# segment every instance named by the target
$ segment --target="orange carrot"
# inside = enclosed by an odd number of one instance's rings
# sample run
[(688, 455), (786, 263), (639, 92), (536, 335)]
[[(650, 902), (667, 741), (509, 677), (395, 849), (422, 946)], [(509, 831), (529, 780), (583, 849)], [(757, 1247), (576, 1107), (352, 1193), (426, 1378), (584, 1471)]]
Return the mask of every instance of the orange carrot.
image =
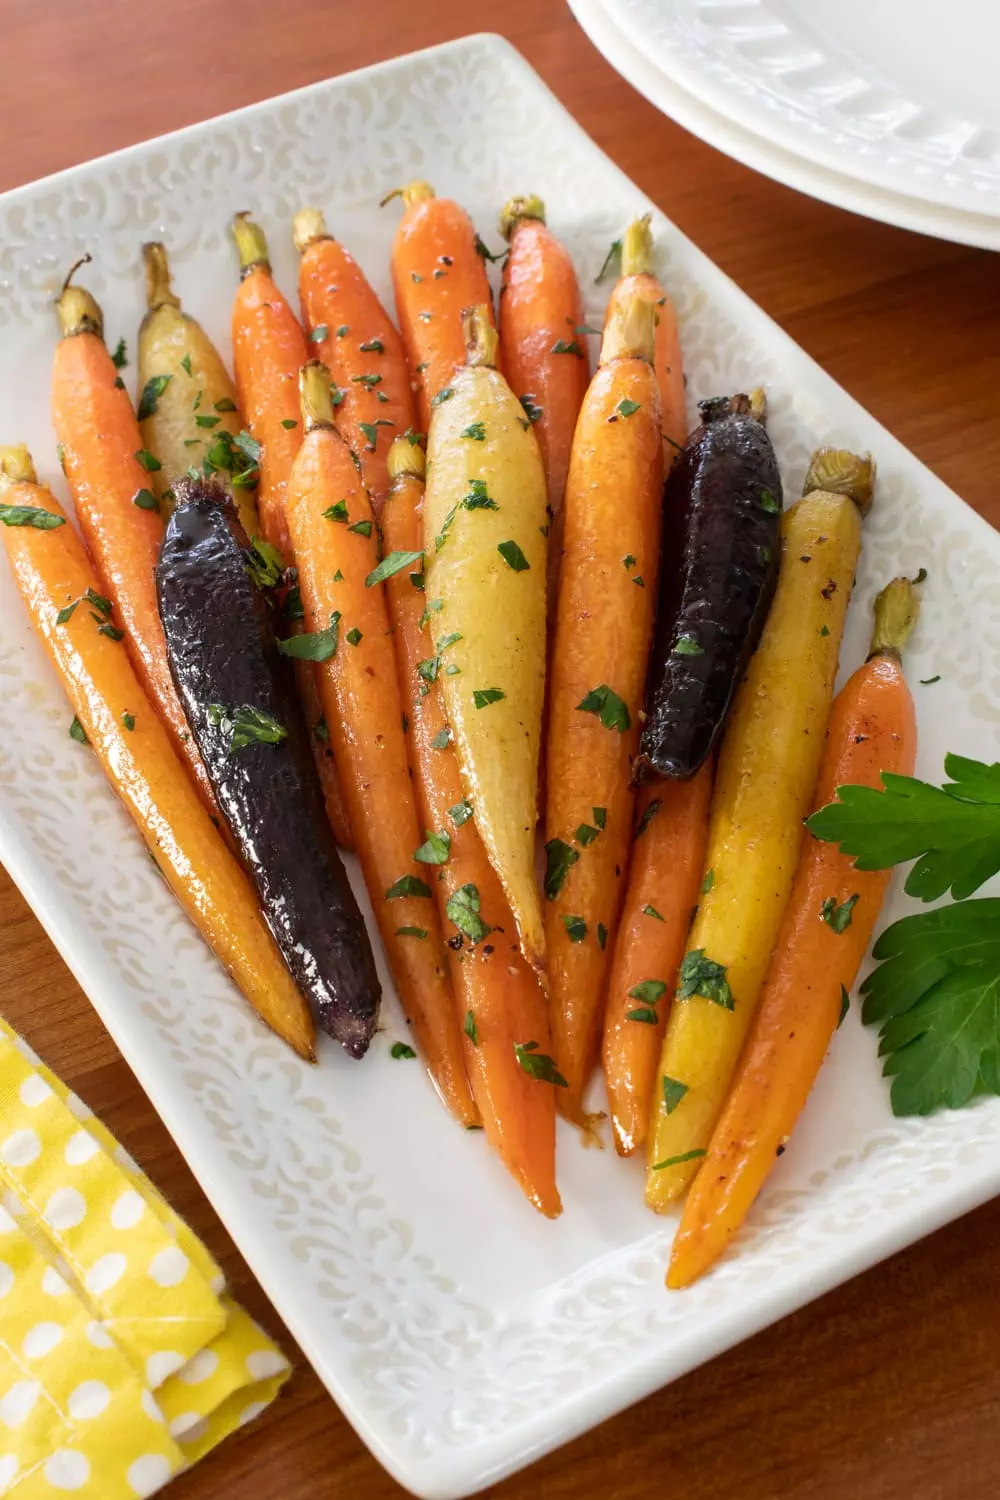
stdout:
[(373, 509), (348, 448), (334, 427), (329, 373), (316, 361), (304, 367), (301, 376), (304, 440), (289, 482), (286, 507), (308, 631), (337, 627), (339, 642), (335, 654), (320, 666), (319, 681), (331, 742), (359, 858), (396, 986), (428, 1067), (446, 1105), (463, 1125), (478, 1122), (466, 1076), (462, 1042), (452, 991), (443, 962), (443, 944), (430, 886), (437, 872), (420, 839), (384, 585), (366, 583), (379, 564)]
[(415, 392), (421, 430), (428, 430), (432, 401), (447, 388), (454, 373), (465, 361), (466, 351), (461, 319), (464, 308), (485, 303), (492, 310), (492, 299), (479, 238), (466, 212), (452, 200), (437, 198), (429, 183), (414, 181), (388, 195), (383, 204), (400, 195), (406, 212), (397, 228), (391, 252), (391, 268), (398, 319)]
[(278, 547), (287, 562), (291, 556), (284, 510), (285, 492), (292, 463), (303, 439), (298, 394), (298, 371), (309, 357), (305, 336), (292, 308), (273, 280), (265, 235), (246, 213), (236, 215), (231, 226), (240, 258), (240, 283), (231, 313), (234, 367), (239, 403), (253, 438), (260, 448), (257, 501), (263, 535), (270, 544)]
[(17, 586), (76, 715), (71, 733), (93, 747), (109, 780), (142, 835), (156, 863), (184, 909), (261, 1018), (302, 1057), (313, 1058), (314, 1027), (306, 1003), (296, 989), (260, 913), (254, 889), (201, 803), (119, 639), (106, 631), (102, 608), (93, 609), (92, 600), (101, 598), (99, 580), (80, 541), (54, 497), (37, 484), (27, 449), (0, 449), (0, 529)]
[(530, 1201), (549, 1218), (562, 1211), (555, 1183), (555, 1112), (552, 1086), (530, 1076), (518, 1062), (517, 1046), (537, 1040), (537, 1052), (548, 1056), (550, 1046), (547, 1004), (534, 972), (521, 954), (514, 919), (477, 830), (452, 747), (439, 683), (426, 684), (419, 667), (432, 650), (423, 624), (425, 596), (413, 586), (412, 573), (421, 560), (424, 454), (418, 446), (397, 438), (389, 452), (390, 499), (381, 513), (387, 564), (396, 569), (386, 580), (402, 698), (410, 723), (410, 745), (422, 826), (449, 837), (450, 849), (435, 888), (449, 947), (452, 981), (465, 1042), (466, 1067), (488, 1139)]
[(603, 1060), (615, 1146), (620, 1155), (629, 1155), (644, 1144), (668, 1008), (702, 878), (712, 780), (711, 764), (707, 761), (689, 782), (658, 780), (643, 787), (639, 798), (636, 840), (632, 852), (628, 883), (608, 980), (603, 1042)]
[(630, 770), (636, 752), (658, 579), (663, 469), (658, 387), (651, 365), (654, 317), (649, 303), (637, 296), (622, 307), (603, 338), (601, 365), (588, 390), (576, 429), (565, 496), (564, 552), (553, 649), (548, 728), (545, 915), (555, 1059), (570, 1087), (557, 1096), (557, 1106), (580, 1124), (583, 1120), (581, 1100), (597, 1051), (607, 943), (614, 936), (634, 822)]
[(688, 433), (685, 385), (676, 310), (653, 271), (653, 240), (648, 214), (631, 223), (623, 236), (621, 258), (621, 277), (611, 294), (606, 315), (606, 326), (617, 308), (637, 294), (655, 306), (657, 319), (654, 364), (660, 390), (665, 469), (669, 469), (683, 447)]
[[(292, 309), (272, 278), (265, 233), (245, 214), (237, 214), (232, 226), (240, 258), (241, 280), (233, 306), (234, 369), (240, 406), (246, 417), (252, 438), (260, 446), (258, 508), (264, 540), (279, 550), (285, 563), (294, 564), (285, 516), (285, 497), (291, 469), (302, 441), (297, 372), (308, 357), (306, 339)], [(350, 825), (334, 761), (322, 739), (322, 709), (315, 665), (303, 660), (295, 660), (297, 690), (312, 733), (311, 744), (329, 821), (337, 842), (346, 850), (353, 847)]]
[(337, 428), (360, 460), (362, 478), (378, 511), (390, 487), (386, 458), (392, 440), (415, 427), (414, 404), (402, 339), (359, 266), (344, 247), (328, 234), (321, 211), (307, 207), (294, 216), (293, 231), (296, 248), (300, 251), (299, 288), (303, 319), (316, 355), (328, 366), (340, 397), (336, 412)]
[(500, 301), (501, 352), (508, 381), (535, 426), (547, 478), (551, 516), (548, 555), (550, 609), (554, 609), (562, 547), (562, 507), (575, 424), (588, 386), (590, 371), (579, 284), (568, 252), (546, 226), (544, 204), (539, 197), (512, 198), (501, 213), (500, 230), (511, 247), (505, 263)]
[[(721, 1255), (739, 1229), (778, 1155), (782, 1153), (813, 1085), (872, 936), (891, 874), (890, 870), (859, 871), (837, 846), (811, 837), (805, 845), (764, 988), (729, 1097), (690, 1192), (671, 1256), (667, 1285), (681, 1288), (697, 1278)], [(880, 786), (882, 773), (912, 775), (916, 751), (916, 723), (912, 699), (899, 657), (915, 622), (917, 605), (909, 580), (897, 577), (877, 599), (871, 654), (844, 686), (833, 705), (816, 792), (817, 807), (832, 801), (841, 784)]]
[(103, 315), (90, 293), (69, 283), (76, 265), (68, 276), (56, 305), (62, 335), (55, 354), (52, 385), (53, 421), (63, 464), (84, 538), (99, 575), (101, 591), (113, 606), (117, 622), (105, 621), (107, 632), (123, 630), (134, 669), (162, 719), (175, 750), (190, 769), (207, 810), (217, 812), (212, 790), (172, 682), (157, 606), (154, 571), (165, 526), (149, 481), (159, 461), (144, 449), (133, 406), (103, 340)]

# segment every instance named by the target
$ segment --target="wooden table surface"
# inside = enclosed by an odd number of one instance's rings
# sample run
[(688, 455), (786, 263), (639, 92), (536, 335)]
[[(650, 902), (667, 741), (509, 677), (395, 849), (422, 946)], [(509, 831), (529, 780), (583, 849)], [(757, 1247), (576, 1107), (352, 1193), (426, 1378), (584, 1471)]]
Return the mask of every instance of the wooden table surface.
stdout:
[[(0, 189), (325, 77), (479, 29), (502, 29), (593, 137), (660, 207), (885, 425), (981, 513), (1000, 526), (997, 462), (1000, 441), (1000, 281), (996, 257), (866, 221), (783, 188), (711, 149), (662, 117), (604, 64), (560, 0), (509, 0), (501, 9), (479, 0), (383, 0), (377, 7), (340, 0), (171, 0), (161, 5), (125, 0), (8, 0), (5, 10), (4, 128), (0, 135)], [(683, 1491), (686, 1500), (993, 1500), (1000, 1488), (999, 1199), (693, 1373), (488, 1493), (495, 1500), (622, 1500)], [(239, 1297), (263, 1323), (293, 1347), (124, 1062), (19, 894), (0, 871), (0, 1010), (106, 1121), (221, 1260)], [(390, 1500), (405, 1493), (376, 1465), (302, 1359), (282, 1401), (169, 1489), (178, 1500), (241, 1496), (272, 1500)]]

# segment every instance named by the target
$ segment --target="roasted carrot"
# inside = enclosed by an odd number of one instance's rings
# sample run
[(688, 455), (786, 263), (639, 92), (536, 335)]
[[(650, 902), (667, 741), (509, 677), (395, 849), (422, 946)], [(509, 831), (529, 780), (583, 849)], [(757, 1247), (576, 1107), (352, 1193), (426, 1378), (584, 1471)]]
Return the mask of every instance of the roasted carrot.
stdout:
[(620, 304), (637, 294), (656, 306), (656, 326), (654, 366), (661, 395), (661, 419), (665, 450), (664, 454), (665, 470), (669, 469), (683, 447), (688, 432), (685, 384), (676, 310), (653, 270), (653, 239), (648, 214), (631, 222), (622, 238), (621, 277), (611, 294), (607, 309), (605, 328)]
[(554, 612), (562, 547), (562, 507), (575, 424), (589, 383), (590, 369), (579, 284), (568, 251), (546, 226), (543, 200), (531, 195), (509, 199), (501, 214), (500, 231), (511, 247), (505, 261), (500, 301), (500, 355), (511, 388), (522, 402), (538, 439), (547, 478), (550, 514), (548, 562), (550, 614)]
[(103, 340), (103, 315), (91, 293), (70, 283), (76, 265), (68, 276), (56, 305), (62, 336), (55, 352), (52, 385), (52, 412), (61, 460), (84, 537), (115, 618), (106, 620), (107, 632), (123, 630), (132, 665), (165, 725), (172, 744), (193, 775), (205, 806), (214, 814), (216, 802), (172, 682), (156, 602), (154, 570), (165, 527), (149, 480), (159, 461), (144, 449), (133, 406)]
[(803, 838), (803, 821), (815, 786), (832, 697), (840, 643), (861, 544), (862, 517), (871, 504), (875, 468), (871, 458), (829, 449), (816, 452), (806, 478), (804, 498), (784, 513), (781, 563), (774, 599), (759, 646), (738, 689), (718, 757), (705, 859), (711, 873), (691, 933), (663, 1043), (648, 1142), (646, 1201), (655, 1211), (664, 1211), (689, 1184), (709, 1144), (751, 1022), (791, 890)]
[(465, 1072), (463, 1047), (452, 990), (444, 964), (442, 938), (432, 895), (434, 851), (422, 848), (403, 724), (403, 711), (383, 584), (366, 582), (380, 564), (374, 514), (350, 451), (334, 427), (329, 373), (315, 361), (302, 368), (301, 413), (305, 439), (289, 480), (286, 508), (308, 631), (338, 630), (337, 652), (319, 667), (320, 692), (357, 852), (400, 998), (434, 1082), (455, 1118), (467, 1125), (478, 1121)]
[(233, 484), (234, 472), (247, 469), (247, 460), (233, 444), (242, 429), (234, 384), (219, 354), (199, 324), (181, 308), (181, 303), (173, 291), (166, 247), (160, 242), (148, 242), (142, 248), (146, 274), (147, 311), (138, 330), (137, 361), (140, 396), (137, 414), (144, 445), (161, 463), (149, 480), (167, 515), (172, 507), (172, 485), (194, 467), (224, 485), (232, 494), (248, 537), (260, 532), (253, 489)]
[(615, 1146), (620, 1155), (629, 1155), (645, 1143), (658, 1061), (669, 1006), (703, 875), (712, 779), (711, 763), (705, 763), (690, 781), (657, 780), (644, 786), (639, 795), (635, 842), (631, 854), (628, 883), (607, 984), (603, 1044), (603, 1062)]
[(327, 232), (322, 212), (312, 207), (297, 212), (292, 225), (296, 248), (300, 251), (299, 286), (302, 314), (314, 353), (329, 367), (339, 399), (336, 410), (337, 428), (360, 460), (362, 478), (378, 511), (390, 486), (386, 458), (392, 441), (415, 427), (414, 403), (402, 340), (384, 307), (350, 253)]
[[(808, 836), (762, 994), (731, 1092), (687, 1201), (672, 1253), (667, 1285), (684, 1287), (708, 1269), (736, 1235), (774, 1163), (787, 1144), (841, 1018), (877, 920), (892, 871), (859, 871), (837, 846)], [(815, 797), (817, 808), (832, 802), (841, 784), (880, 786), (882, 774), (912, 775), (916, 750), (916, 714), (899, 658), (916, 620), (917, 602), (908, 578), (897, 578), (878, 596), (870, 656), (852, 675), (834, 702)]]
[(584, 400), (575, 435), (566, 490), (564, 546), (550, 684), (547, 759), (545, 918), (555, 1059), (569, 1086), (556, 1103), (571, 1118), (582, 1124), (582, 1096), (597, 1052), (604, 976), (623, 891), (634, 815), (629, 773), (636, 751), (658, 580), (663, 472), (659, 393), (652, 366), (654, 322), (652, 305), (639, 296), (622, 305), (603, 338), (601, 363)]
[[(233, 308), (234, 365), (240, 405), (248, 423), (252, 440), (246, 455), (259, 465), (258, 510), (264, 540), (278, 549), (285, 564), (295, 565), (285, 515), (285, 496), (292, 465), (303, 440), (298, 390), (298, 371), (308, 358), (306, 339), (292, 309), (273, 280), (265, 234), (246, 214), (237, 214), (231, 225), (240, 258), (241, 280)], [(304, 713), (313, 731), (313, 752), (329, 820), (338, 843), (347, 850), (353, 847), (352, 833), (334, 759), (328, 752), (328, 743), (314, 664), (300, 659), (296, 664), (296, 681)]]
[(397, 314), (415, 393), (421, 430), (428, 431), (432, 401), (448, 388), (454, 372), (464, 363), (466, 352), (461, 317), (466, 307), (487, 305), (493, 319), (491, 294), (478, 236), (466, 212), (454, 201), (437, 198), (429, 183), (414, 181), (388, 195), (383, 204), (399, 195), (405, 210), (395, 234), (390, 258)]
[(92, 745), (111, 784), (139, 829), (156, 863), (192, 921), (263, 1020), (304, 1058), (313, 1058), (314, 1026), (306, 1005), (296, 989), (260, 913), (252, 886), (198, 799), (195, 790), (133, 668), (119, 636), (106, 622), (99, 578), (60, 506), (48, 491), (37, 484), (27, 449), (0, 449), (0, 529), (18, 588), (75, 713), (74, 734)]
[[(419, 446), (397, 438), (389, 451), (390, 497), (382, 512), (386, 581), (402, 698), (409, 721), (410, 748), (422, 827), (434, 832), (447, 856), (434, 887), (448, 943), (452, 981), (465, 1041), (466, 1067), (488, 1140), (531, 1202), (546, 1216), (556, 1216), (561, 1208), (554, 1175), (555, 1117), (553, 1086), (536, 1075), (550, 1049), (547, 1005), (536, 976), (520, 952), (513, 916), (478, 832), (472, 803), (466, 799), (438, 682), (428, 683), (420, 669), (433, 651), (426, 629), (434, 630), (435, 610), (424, 615), (426, 596), (413, 586), (413, 571), (421, 566), (424, 454)], [(539, 1060), (530, 1074), (519, 1061), (534, 1054)], [(522, 1050), (534, 1040), (539, 1047)]]
[(240, 405), (253, 441), (247, 454), (259, 464), (258, 508), (263, 536), (290, 561), (289, 537), (284, 514), (284, 498), (291, 466), (303, 439), (298, 396), (298, 371), (309, 357), (305, 337), (295, 313), (273, 280), (266, 237), (258, 225), (245, 213), (235, 215), (232, 230), (239, 256), (241, 281), (231, 311), (234, 369)]

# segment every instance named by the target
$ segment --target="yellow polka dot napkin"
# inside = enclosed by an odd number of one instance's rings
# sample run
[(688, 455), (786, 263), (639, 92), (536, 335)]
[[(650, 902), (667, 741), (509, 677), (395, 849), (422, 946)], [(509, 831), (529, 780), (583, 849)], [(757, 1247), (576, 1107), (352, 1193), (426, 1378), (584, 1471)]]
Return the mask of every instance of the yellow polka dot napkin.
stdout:
[(281, 1352), (226, 1293), (222, 1274), (207, 1250), (170, 1208), (97, 1118), (44, 1066), (18, 1036), (0, 1020), (0, 1495), (25, 1500), (131, 1500), (149, 1495), (263, 1410), (275, 1396), (290, 1370)]

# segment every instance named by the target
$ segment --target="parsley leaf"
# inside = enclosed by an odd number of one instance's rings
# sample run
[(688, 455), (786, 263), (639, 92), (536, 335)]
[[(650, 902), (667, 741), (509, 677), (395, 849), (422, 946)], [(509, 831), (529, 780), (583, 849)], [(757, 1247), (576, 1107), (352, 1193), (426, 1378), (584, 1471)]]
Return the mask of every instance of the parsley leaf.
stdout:
[(707, 999), (728, 1010), (735, 1009), (731, 988), (726, 978), (727, 967), (706, 957), (703, 949), (693, 949), (686, 954), (680, 968), (680, 984), (677, 991), (677, 999), (682, 1000), (697, 996)]
[(851, 923), (853, 909), (859, 899), (859, 893), (855, 893), (838, 905), (834, 896), (827, 897), (823, 902), (819, 914), (821, 919), (837, 934), (842, 934)]
[(624, 397), (618, 404), (615, 411), (623, 418), (627, 418), (631, 416), (640, 409), (641, 403), (636, 402)]
[[(360, 348), (361, 352), (374, 352), (380, 354), (384, 353), (384, 345), (381, 340), (377, 338), (373, 338), (360, 344)], [(337, 331), (338, 338), (347, 333), (350, 329), (343, 325)]]
[(396, 929), (396, 936), (408, 936), (423, 940), (427, 938), (429, 930), (414, 926), (405, 926)]
[(229, 709), (218, 703), (208, 704), (208, 716), (211, 723), (221, 727), (229, 734), (228, 751), (232, 753), (253, 743), (278, 744), (287, 737), (288, 730), (270, 715), (250, 705), (242, 705)]
[(431, 891), (424, 881), (413, 875), (407, 873), (385, 891), (385, 900), (391, 900), (410, 896), (431, 897)]
[(326, 509), (323, 513), (324, 517), (331, 521), (346, 523), (348, 519), (348, 511), (346, 497), (342, 499)]
[(369, 539), (372, 534), (372, 521), (369, 519), (362, 519), (349, 526), (348, 530), (353, 533), (359, 534)]
[(605, 951), (607, 939), (608, 934), (607, 929), (603, 923), (597, 923), (597, 932), (598, 942), (601, 950)]
[(301, 633), (286, 639), (279, 639), (275, 642), (280, 653), (288, 658), (318, 662), (327, 661), (335, 655), (338, 647), (338, 633), (341, 614), (336, 610), (331, 616), (330, 626), (326, 629), (310, 633)]
[(884, 1073), (893, 1079), (890, 1102), (896, 1115), (925, 1114), (941, 1105), (958, 1109), (980, 1090), (1000, 1094), (1000, 898), (985, 898), (908, 916), (891, 925), (876, 942), (872, 956), (881, 961), (862, 984), (864, 1022), (881, 1025), (880, 1054), (886, 1058)]
[(490, 688), (491, 689), (474, 690), (473, 697), (476, 709), (481, 709), (493, 703), (503, 700), (505, 696), (504, 692), (498, 689)]
[(431, 398), (430, 405), (433, 408), (438, 407), (454, 395), (454, 390), (450, 387), (445, 387), (440, 390)]
[(436, 733), (431, 742), (432, 748), (439, 750), (446, 749), (450, 741), (450, 730), (446, 725)]
[(470, 1008), (466, 1013), (463, 1030), (466, 1035), (474, 1046), (478, 1045), (478, 1032), (473, 1011)]
[(544, 891), (547, 899), (554, 899), (560, 892), (570, 869), (579, 859), (579, 853), (563, 841), (557, 838), (547, 841), (545, 847), (547, 864), (544, 880)]
[(569, 1084), (558, 1070), (552, 1057), (537, 1051), (538, 1041), (530, 1041), (523, 1044), (515, 1043), (514, 1048), (516, 1059), (520, 1067), (533, 1079), (566, 1088)]
[(480, 897), (477, 887), (470, 883), (457, 889), (448, 899), (445, 910), (447, 918), (469, 939), (470, 943), (474, 946), (488, 935), (491, 929), (480, 914)]
[(528, 420), (529, 424), (534, 424), (540, 420), (544, 412), (544, 408), (536, 404), (532, 394), (526, 394), (518, 398)]
[(9, 527), (33, 527), (40, 530), (53, 529), (65, 524), (65, 518), (40, 507), (0, 504), (0, 522)]
[(705, 1157), (706, 1149), (700, 1148), (667, 1158), (660, 1162), (653, 1164), (651, 1170), (657, 1171)]
[(146, 472), (158, 472), (162, 467), (160, 461), (153, 455), (144, 449), (140, 449), (135, 453), (135, 457)]
[(486, 437), (485, 425), (481, 422), (474, 422), (460, 432), (460, 437), (475, 441), (484, 441)]
[(371, 588), (406, 568), (411, 567), (422, 560), (423, 555), (422, 551), (392, 551), (383, 558), (376, 568), (369, 573), (365, 580), (365, 588)]
[(529, 570), (529, 564), (518, 544), (514, 541), (508, 540), (498, 544), (497, 550), (511, 569), (516, 572)]
[(438, 833), (425, 829), (426, 838), (424, 843), (418, 847), (413, 856), (417, 862), (432, 865), (444, 865), (450, 856), (451, 838), (448, 833)]
[(247, 570), (256, 585), (261, 589), (277, 587), (282, 581), (285, 571), (285, 563), (280, 549), (259, 536), (255, 536), (244, 555), (244, 559)]
[(598, 715), (603, 726), (624, 734), (631, 726), (631, 719), (628, 707), (623, 700), (605, 683), (589, 692), (577, 706), (578, 710)]
[(595, 279), (595, 283), (599, 284), (609, 273), (621, 256), (622, 248), (622, 239), (618, 238), (612, 241), (604, 261)]
[(648, 804), (644, 810), (635, 831), (635, 838), (640, 837), (647, 829), (650, 823), (662, 806), (662, 800), (658, 798), (654, 798)]
[(398, 1041), (393, 1043), (390, 1049), (390, 1056), (394, 1059), (414, 1059), (417, 1055), (416, 1051), (408, 1044), (403, 1042)]
[(662, 1089), (665, 1107), (668, 1115), (674, 1111), (688, 1091), (689, 1086), (664, 1074), (662, 1078)]
[(699, 656), (704, 654), (704, 649), (691, 633), (682, 633), (676, 639), (671, 654), (682, 656)]
[(70, 738), (83, 745), (89, 745), (89, 739), (78, 717), (75, 714), (70, 725), (68, 733)]
[(764, 488), (760, 493), (759, 500), (762, 508), (767, 512), (771, 514), (778, 514), (781, 510), (781, 504), (769, 489)]
[(140, 509), (151, 511), (158, 511), (159, 507), (159, 502), (153, 492), (146, 488), (141, 488), (132, 496), (132, 503)]
[(956, 900), (964, 899), (1000, 869), (1000, 761), (989, 765), (953, 754), (945, 758), (945, 773), (952, 779), (939, 788), (914, 778), (882, 773), (883, 791), (865, 786), (838, 787), (837, 799), (811, 816), (805, 824), (814, 837), (839, 844), (843, 853), (853, 856), (858, 870), (883, 869), (900, 862), (918, 858), (904, 885), (905, 892), (928, 902), (950, 890)]
[(661, 922), (665, 920), (661, 913), (651, 904), (647, 904), (642, 909), (642, 914)]
[(128, 363), (126, 340), (122, 337), (118, 342), (115, 349), (111, 355), (112, 362), (116, 369), (123, 369)]
[(583, 916), (562, 914), (561, 919), (570, 941), (575, 944), (584, 941), (587, 933), (587, 925)]
[(585, 357), (584, 352), (577, 339), (569, 341), (558, 339), (551, 347), (549, 352), (553, 354), (569, 354), (574, 355), (582, 359)]
[(135, 418), (140, 422), (153, 415), (157, 410), (159, 398), (163, 393), (172, 378), (170, 374), (152, 376), (146, 383), (141, 394)]
[(472, 817), (474, 811), (471, 803), (467, 800), (463, 800), (448, 809), (448, 814), (457, 827), (461, 826)]
[(483, 509), (498, 510), (499, 506), (488, 494), (486, 481), (481, 478), (470, 479), (470, 493), (463, 497), (462, 504), (464, 508), (468, 510)]

